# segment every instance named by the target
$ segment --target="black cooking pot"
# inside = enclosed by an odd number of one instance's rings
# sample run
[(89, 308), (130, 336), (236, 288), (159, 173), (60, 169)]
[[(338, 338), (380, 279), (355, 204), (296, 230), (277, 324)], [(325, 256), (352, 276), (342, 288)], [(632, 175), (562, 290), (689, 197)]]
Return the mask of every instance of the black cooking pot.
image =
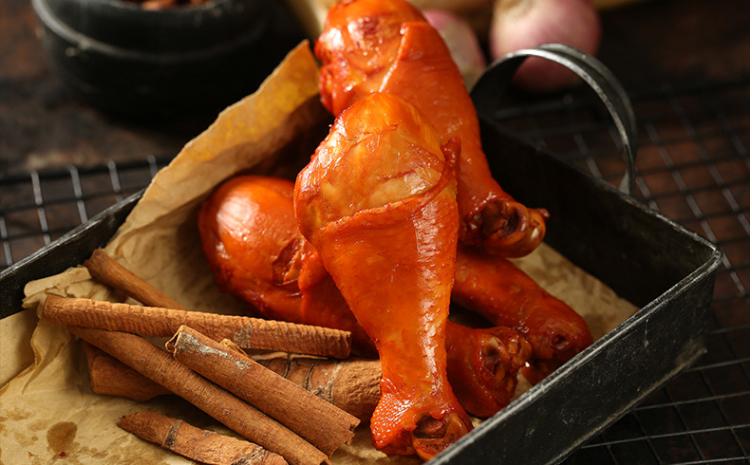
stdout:
[(110, 110), (145, 116), (168, 115), (178, 112), (196, 112), (224, 105), (252, 91), (276, 63), (281, 54), (270, 59), (270, 47), (264, 48), (264, 39), (269, 37), (269, 26), (274, 0), (215, 0), (202, 5), (179, 7), (156, 11), (142, 9), (139, 5), (119, 0), (31, 0), (44, 29), (43, 41), (53, 64), (67, 84), (92, 103)]

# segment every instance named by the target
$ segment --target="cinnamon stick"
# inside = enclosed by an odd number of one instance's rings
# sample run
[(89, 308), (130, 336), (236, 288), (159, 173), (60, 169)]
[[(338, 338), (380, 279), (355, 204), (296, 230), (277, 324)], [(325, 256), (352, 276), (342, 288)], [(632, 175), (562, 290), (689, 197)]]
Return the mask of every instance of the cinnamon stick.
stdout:
[(187, 458), (210, 465), (287, 465), (287, 461), (279, 455), (268, 451), (256, 444), (214, 432), (197, 428), (181, 420), (168, 417), (152, 411), (142, 411), (122, 417), (116, 425), (146, 441), (153, 443)]
[(369, 421), (371, 416), (380, 397), (380, 388), (381, 372), (379, 360), (360, 360), (334, 361), (289, 355), (256, 361), (262, 365), (356, 417), (363, 421)]
[(159, 384), (202, 410), (235, 432), (270, 451), (280, 455), (293, 465), (318, 465), (324, 463), (327, 458), (325, 454), (276, 421), (203, 378), (165, 352), (156, 347), (141, 337), (121, 332), (81, 328), (69, 328), (73, 334), (104, 351), (149, 379)]
[(95, 280), (107, 286), (122, 292), (145, 305), (159, 307), (178, 309), (185, 309), (181, 305), (141, 278), (137, 276), (123, 266), (101, 249), (96, 249), (89, 259), (85, 261), (84, 265)]
[[(262, 365), (363, 421), (368, 421), (380, 397), (380, 389), (379, 384), (381, 376), (379, 362), (375, 360), (357, 360), (335, 361), (316, 358), (287, 355), (255, 360)], [(96, 377), (97, 389), (92, 388), (96, 393), (114, 395), (139, 401), (146, 401), (169, 392), (113, 358), (94, 348), (98, 352), (97, 363), (108, 368), (100, 374), (89, 375)], [(156, 386), (156, 390), (152, 390), (150, 386)]]
[(261, 349), (342, 358), (347, 358), (350, 353), (350, 332), (313, 326), (218, 314), (99, 301), (88, 299), (48, 296), (39, 309), (39, 317), (59, 324), (89, 328), (128, 332), (144, 336), (170, 337), (184, 324), (192, 327), (214, 339), (228, 338), (244, 348)]
[[(378, 360), (360, 360), (334, 361), (290, 354), (281, 354), (270, 358), (258, 357), (255, 361), (286, 379), (363, 421), (369, 421), (371, 416), (380, 397), (381, 368)], [(219, 343), (231, 350), (247, 355), (243, 350), (230, 340), (224, 339)]]
[(86, 356), (91, 390), (96, 394), (109, 395), (123, 397), (139, 401), (146, 401), (158, 396), (171, 393), (167, 389), (154, 382), (93, 346), (87, 343), (83, 343), (83, 349)]
[(206, 378), (231, 392), (291, 429), (329, 456), (338, 448), (352, 439), (354, 429), (359, 423), (358, 419), (261, 365), (239, 351), (230, 349), (189, 327), (181, 326), (172, 339), (167, 342), (166, 346), (176, 359)]
[(239, 353), (246, 356), (250, 357), (250, 355), (242, 348), (234, 342), (228, 339), (224, 338), (219, 341), (220, 344), (224, 347), (228, 349)]

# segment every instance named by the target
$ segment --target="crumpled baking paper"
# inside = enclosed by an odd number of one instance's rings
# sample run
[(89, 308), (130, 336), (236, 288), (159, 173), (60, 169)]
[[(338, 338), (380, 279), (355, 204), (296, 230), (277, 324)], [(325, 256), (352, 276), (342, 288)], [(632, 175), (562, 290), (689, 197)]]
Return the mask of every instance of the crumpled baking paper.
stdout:
[[(306, 42), (294, 49), (255, 93), (223, 111), (212, 126), (186, 145), (170, 165), (159, 172), (141, 200), (106, 247), (108, 254), (188, 308), (240, 314), (247, 306), (218, 290), (200, 248), (195, 216), (198, 205), (212, 189), (228, 177), (250, 169), (267, 173), (275, 166), (294, 166), (295, 152), (316, 145), (328, 118), (318, 102), (317, 67)], [(123, 298), (92, 281), (86, 269), (78, 266), (54, 276), (32, 282), (25, 287), (25, 310), (0, 322), (0, 464), (108, 464), (151, 465), (192, 463), (185, 459), (140, 440), (118, 428), (115, 423), (123, 415), (149, 407), (186, 420), (198, 426), (226, 432), (224, 428), (182, 400), (169, 396), (143, 403), (92, 394), (79, 344), (63, 328), (35, 320), (35, 306), (47, 294), (117, 301)], [(578, 310), (587, 320), (596, 339), (633, 314), (636, 308), (544, 244), (533, 254), (515, 262), (546, 289)], [(360, 428), (352, 444), (343, 446), (331, 459), (334, 464), (383, 464), (420, 463), (416, 458), (388, 457), (372, 448), (367, 426)]]

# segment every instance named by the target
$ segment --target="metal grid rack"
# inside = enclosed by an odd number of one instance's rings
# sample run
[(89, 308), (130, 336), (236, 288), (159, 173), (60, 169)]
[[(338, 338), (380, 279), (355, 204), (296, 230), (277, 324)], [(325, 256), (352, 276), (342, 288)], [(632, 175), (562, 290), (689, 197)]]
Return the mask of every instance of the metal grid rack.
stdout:
[[(567, 464), (634, 464), (685, 465), (705, 463), (749, 464), (749, 110), (749, 76), (733, 80), (657, 86), (630, 92), (638, 118), (640, 148), (637, 159), (638, 176), (636, 198), (719, 245), (724, 253), (723, 268), (718, 275), (707, 342), (709, 353), (568, 458)], [(0, 270), (38, 249), (125, 196), (142, 188), (168, 159), (152, 156), (140, 161), (83, 168), (71, 167), (0, 179)], [(618, 152), (618, 138), (601, 106), (588, 94), (576, 93), (503, 109), (497, 115), (498, 120), (523, 137), (570, 162), (586, 172), (616, 185), (625, 169)]]

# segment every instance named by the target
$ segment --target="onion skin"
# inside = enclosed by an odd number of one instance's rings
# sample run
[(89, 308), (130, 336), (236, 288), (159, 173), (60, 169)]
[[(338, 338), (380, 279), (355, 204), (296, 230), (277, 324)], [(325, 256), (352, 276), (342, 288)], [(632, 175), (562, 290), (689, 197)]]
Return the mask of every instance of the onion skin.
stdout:
[(470, 89), (484, 71), (487, 64), (472, 28), (462, 19), (449, 12), (442, 10), (426, 10), (422, 12), (426, 19), (439, 33), (448, 47), (453, 60), (457, 65), (462, 75), (466, 87)]
[[(510, 52), (547, 43), (562, 43), (576, 48), (593, 56), (597, 51), (601, 37), (601, 24), (591, 0), (496, 0), (490, 35), (490, 46), (493, 57), (497, 59)], [(576, 75), (560, 65), (538, 58), (529, 58), (522, 64), (513, 81), (520, 87), (526, 90), (536, 92), (551, 92), (561, 90), (578, 82)]]

